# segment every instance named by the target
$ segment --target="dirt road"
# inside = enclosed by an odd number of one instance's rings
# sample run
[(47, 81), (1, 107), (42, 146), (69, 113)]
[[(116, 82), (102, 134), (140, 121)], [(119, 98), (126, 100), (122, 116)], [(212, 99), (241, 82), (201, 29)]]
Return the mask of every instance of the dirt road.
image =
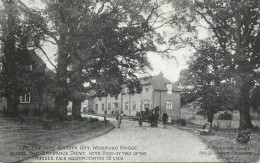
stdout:
[[(60, 147), (58, 148), (64, 150), (59, 150), (39, 156), (35, 159), (26, 160), (26, 162), (52, 161), (59, 161), (63, 162), (66, 161), (73, 162), (71, 161), (80, 162), (86, 161), (97, 162), (111, 161), (128, 162), (132, 162), (136, 161), (141, 162), (222, 162), (218, 160), (215, 154), (213, 154), (199, 138), (199, 137), (191, 133), (177, 129), (173, 126), (169, 126), (165, 130), (160, 124), (158, 128), (150, 128), (148, 123), (143, 123), (143, 127), (139, 127), (137, 122), (133, 121), (123, 120), (121, 128), (117, 128), (104, 135), (72, 146)], [(111, 120), (111, 122), (116, 124), (115, 120)]]

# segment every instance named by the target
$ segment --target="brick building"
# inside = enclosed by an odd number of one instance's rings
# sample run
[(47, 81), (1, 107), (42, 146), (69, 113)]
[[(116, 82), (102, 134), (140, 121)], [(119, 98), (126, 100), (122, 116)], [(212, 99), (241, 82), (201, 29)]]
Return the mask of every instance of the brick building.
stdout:
[(132, 95), (128, 93), (128, 88), (124, 88), (121, 93), (116, 97), (111, 97), (111, 96), (99, 98), (93, 98), (88, 100), (88, 110), (93, 110), (99, 114), (104, 114), (105, 109), (109, 115), (114, 112), (118, 109), (122, 110), (125, 115), (131, 116), (135, 116), (137, 111), (145, 110), (145, 108), (151, 109), (157, 106), (159, 106), (168, 113), (169, 116), (174, 117), (180, 117), (180, 94), (181, 90), (171, 82), (167, 79), (166, 79), (161, 72), (159, 75), (140, 78), (141, 83), (143, 87), (142, 93), (137, 93)]
[[(41, 82), (42, 78), (40, 77), (46, 76), (49, 78), (51, 78), (47, 75), (51, 72), (46, 66), (46, 65), (42, 59), (36, 54), (34, 50), (29, 50), (29, 54), (32, 61), (32, 65), (30, 67), (31, 71), (34, 75), (38, 77), (39, 85), (31, 91), (29, 92), (24, 92), (24, 93), (20, 95), (18, 108), (20, 111), (25, 110), (39, 109), (41, 110), (44, 108), (53, 108), (54, 106), (54, 100), (45, 90), (41, 90), (46, 86), (47, 83), (45, 83)], [(6, 98), (2, 97), (0, 97), (0, 111), (1, 111), (5, 110), (7, 106), (7, 102)]]

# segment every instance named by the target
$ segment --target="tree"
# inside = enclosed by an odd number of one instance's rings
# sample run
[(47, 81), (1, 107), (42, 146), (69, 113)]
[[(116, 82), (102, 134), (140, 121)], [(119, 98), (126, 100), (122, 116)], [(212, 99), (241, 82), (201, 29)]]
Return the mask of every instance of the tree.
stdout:
[(253, 107), (253, 111), (257, 113), (259, 118), (260, 112), (260, 100), (259, 102), (260, 96), (260, 86), (256, 86), (253, 90), (252, 92), (251, 101), (251, 106)]
[(207, 121), (212, 124), (214, 114), (221, 110), (232, 110), (236, 109), (234, 103), (235, 101), (234, 90), (231, 83), (228, 80), (228, 72), (227, 68), (229, 60), (225, 54), (220, 51), (215, 47), (211, 45), (209, 40), (201, 43), (201, 49), (197, 49), (197, 51), (192, 57), (189, 63), (188, 69), (182, 71), (180, 75), (179, 83), (184, 89), (184, 93), (182, 99), (183, 103), (188, 103), (193, 101), (197, 101), (201, 104), (201, 109), (198, 113), (201, 115), (205, 116), (209, 119)]
[(259, 26), (260, 18), (260, 10), (259, 12), (260, 2), (257, 0), (251, 0), (247, 1), (241, 0), (228, 0), (230, 1), (215, 0), (217, 1), (205, 0), (200, 1), (196, 0), (194, 1), (189, 1), (189, 11), (194, 14), (194, 18), (207, 24), (207, 26), (203, 26), (212, 34), (211, 38), (216, 41), (214, 45), (217, 45), (219, 51), (229, 58), (229, 65), (226, 67), (229, 71), (229, 80), (234, 84), (237, 91), (236, 94), (238, 98), (236, 101), (236, 105), (240, 113), (240, 128), (252, 128), (249, 105), (250, 103), (250, 92), (256, 82), (257, 76), (256, 74), (259, 68), (260, 56), (259, 54), (260, 50), (259, 46), (260, 34)]
[[(156, 23), (162, 17), (155, 11), (159, 8), (159, 4), (148, 1), (142, 2), (134, 2), (130, 1), (126, 2), (116, 1), (88, 1), (62, 2), (53, 0), (48, 4), (47, 11), (49, 18), (53, 23), (54, 28), (54, 32), (58, 38), (54, 37), (58, 47), (58, 55), (57, 76), (58, 80), (57, 84), (58, 88), (56, 99), (56, 107), (59, 113), (62, 109), (61, 117), (66, 117), (66, 100), (73, 100), (73, 115), (75, 118), (79, 117), (81, 102), (87, 96), (83, 95), (94, 89), (97, 96), (109, 95), (118, 95), (122, 89), (122, 85), (128, 85), (132, 91), (136, 90), (140, 91), (140, 83), (135, 74), (140, 70), (145, 70), (149, 65), (146, 58), (146, 51), (151, 50), (156, 50), (154, 43), (153, 36)], [(88, 84), (87, 89), (83, 84)]]
[(252, 128), (249, 105), (250, 89), (253, 87), (255, 79), (255, 74), (259, 66), (260, 59), (259, 54), (260, 50), (258, 45), (260, 40), (260, 29), (259, 25), (260, 19), (260, 13), (259, 9), (260, 5), (260, 2), (256, 0), (244, 1), (243, 0), (237, 1), (234, 0), (222, 2), (223, 1), (213, 1), (215, 2), (204, 0), (206, 1), (195, 1), (195, 10), (208, 24), (218, 41), (218, 44), (225, 53), (226, 55), (230, 55), (232, 58), (232, 62), (229, 68), (233, 75), (238, 90), (240, 117), (240, 128)]
[(1, 34), (0, 39), (2, 43), (2, 48), (3, 56), (1, 56), (1, 60), (3, 64), (3, 68), (1, 74), (1, 83), (1, 96), (6, 97), (7, 101), (7, 107), (6, 113), (12, 116), (18, 115), (18, 111), (17, 108), (19, 96), (23, 93), (31, 89), (31, 85), (30, 81), (31, 77), (30, 65), (33, 63), (29, 55), (28, 47), (34, 47), (42, 39), (43, 35), (41, 30), (38, 29), (44, 28), (44, 24), (40, 16), (37, 12), (33, 11), (32, 13), (28, 14), (26, 10), (22, 4), (16, 1), (10, 0), (2, 0), (3, 7), (0, 12), (1, 16)]

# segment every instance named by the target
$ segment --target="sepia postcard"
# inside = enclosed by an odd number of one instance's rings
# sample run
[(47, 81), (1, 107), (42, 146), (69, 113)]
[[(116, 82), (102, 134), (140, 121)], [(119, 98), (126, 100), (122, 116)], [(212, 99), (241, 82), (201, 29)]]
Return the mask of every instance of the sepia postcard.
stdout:
[(231, 0), (73, 0), (0, 0), (0, 162), (260, 162), (260, 0), (235, 1)]

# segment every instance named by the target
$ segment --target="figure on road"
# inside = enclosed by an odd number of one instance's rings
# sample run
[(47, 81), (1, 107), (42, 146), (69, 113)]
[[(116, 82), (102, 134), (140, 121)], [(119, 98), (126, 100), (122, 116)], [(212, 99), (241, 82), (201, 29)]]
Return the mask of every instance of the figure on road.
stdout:
[(106, 117), (107, 113), (107, 110), (105, 110), (104, 113), (105, 113), (104, 116), (104, 121), (106, 125), (107, 123)]
[(116, 113), (116, 119), (118, 122), (118, 128), (120, 128), (120, 126), (123, 116), (123, 112), (118, 109)]
[(168, 119), (168, 114), (166, 112), (165, 110), (162, 116), (162, 119), (164, 128), (166, 128), (166, 126)]

